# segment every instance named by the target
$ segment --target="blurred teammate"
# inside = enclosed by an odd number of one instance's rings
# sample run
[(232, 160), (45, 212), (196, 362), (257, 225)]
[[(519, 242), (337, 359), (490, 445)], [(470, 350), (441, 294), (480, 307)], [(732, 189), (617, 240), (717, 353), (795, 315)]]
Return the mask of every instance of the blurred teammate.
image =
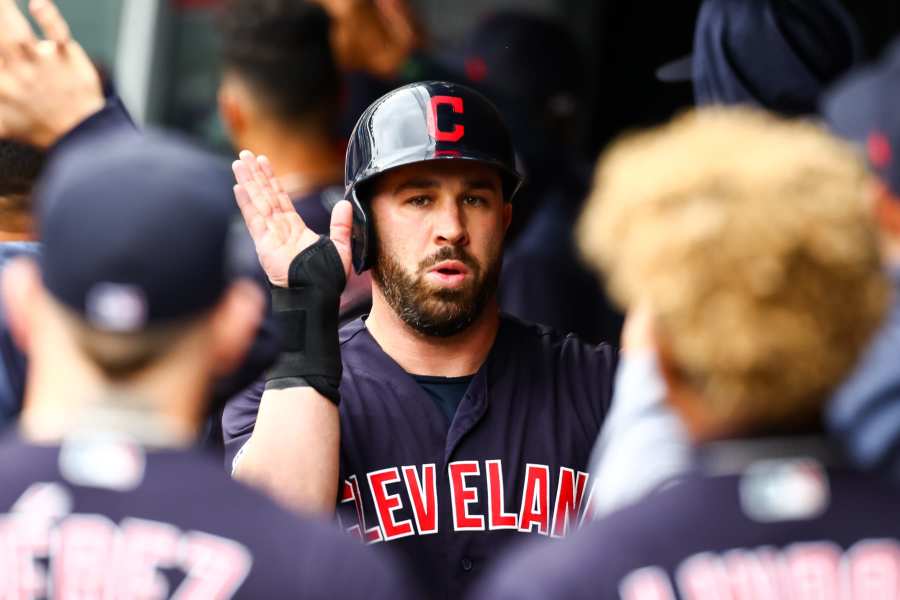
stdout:
[(282, 183), (306, 223), (317, 233), (327, 233), (332, 206), (343, 197), (343, 148), (341, 140), (336, 137), (336, 119), (340, 109), (341, 79), (332, 54), (329, 38), (330, 22), (324, 10), (313, 2), (286, 0), (262, 3), (251, 0), (228, 0), (221, 9), (219, 20), (224, 71), (219, 93), (220, 113), (228, 128), (234, 146), (267, 155), (280, 176)]
[(630, 308), (641, 304), (650, 318), (651, 339), (658, 352), (669, 405), (679, 416), (696, 448), (695, 468), (678, 482), (583, 529), (563, 545), (534, 550), (511, 561), (476, 598), (692, 598), (699, 597), (798, 598), (841, 594), (854, 599), (895, 593), (900, 526), (885, 517), (900, 498), (893, 486), (844, 466), (841, 458), (818, 433), (826, 400), (858, 358), (882, 316), (888, 291), (880, 270), (877, 242), (862, 203), (871, 180), (853, 151), (812, 124), (785, 121), (746, 109), (710, 109), (686, 115), (660, 129), (618, 143), (600, 164), (595, 189), (580, 226), (580, 241), (589, 260), (608, 274), (615, 294)]
[(857, 26), (839, 0), (705, 0), (701, 6), (694, 32), (693, 54), (661, 67), (656, 74), (664, 81), (689, 81), (693, 84), (695, 103), (699, 106), (714, 104), (747, 104), (757, 106), (788, 116), (811, 115), (817, 112), (819, 97), (830, 85), (862, 60), (862, 40)]
[(66, 597), (201, 597), (206, 598), (401, 597), (408, 593), (388, 568), (323, 524), (297, 520), (267, 499), (227, 479), (215, 458), (191, 447), (210, 408), (209, 393), (214, 378), (233, 369), (251, 343), (266, 303), (254, 281), (242, 278), (231, 215), (215, 192), (202, 184), (216, 161), (179, 143), (130, 134), (80, 144), (53, 161), (40, 190), (42, 250), (40, 260), (18, 259), (3, 271), (3, 294), (13, 332), (29, 356), (27, 392), (20, 428), (1, 439), (0, 504), (4, 511), (0, 539), (8, 551), (0, 554), (3, 595)]
[[(753, 105), (787, 116), (811, 116), (816, 113), (819, 99), (825, 88), (862, 59), (858, 27), (837, 0), (811, 0), (803, 3), (790, 0), (706, 0), (701, 7), (695, 30), (693, 55), (662, 68), (658, 74), (665, 80), (683, 79), (693, 82), (696, 105)], [(646, 316), (633, 307), (623, 334), (623, 357), (617, 377), (614, 407), (592, 457), (591, 471), (605, 482), (605, 494), (594, 497), (597, 517), (628, 503), (684, 470), (690, 462), (690, 449), (685, 430), (664, 401), (664, 386), (653, 348), (642, 331)]]
[[(6, 125), (0, 135), (8, 139), (0, 139), (0, 270), (12, 258), (24, 255), (35, 256), (39, 251), (31, 194), (48, 152), (56, 152), (74, 139), (88, 137), (99, 122), (119, 122), (123, 128), (131, 129), (130, 121), (115, 98), (104, 99), (98, 74), (80, 46), (69, 37), (68, 30), (51, 2), (32, 2), (32, 13), (41, 27), (55, 38), (41, 46), (41, 51), (26, 57), (18, 55), (6, 61), (3, 79), (0, 83), (4, 98), (0, 113)], [(24, 390), (25, 358), (15, 345), (5, 321), (5, 313), (0, 309), (0, 426), (13, 421), (19, 413)], [(0, 24), (4, 31), (0, 46), (10, 50), (18, 43), (34, 44), (34, 35), (14, 5), (5, 1), (0, 7)], [(78, 122), (84, 122), (77, 132), (71, 131)], [(62, 103), (66, 104), (64, 113), (55, 109)], [(26, 142), (13, 141), (13, 136)]]
[(900, 109), (895, 100), (900, 92), (900, 40), (889, 49), (880, 63), (849, 76), (826, 95), (823, 102), (823, 115), (836, 133), (859, 144), (878, 178), (867, 204), (878, 226), (882, 258), (886, 272), (893, 284), (893, 306), (888, 318), (856, 372), (838, 391), (829, 407), (827, 420), (830, 430), (841, 442), (858, 465), (887, 473), (896, 481), (900, 480), (900, 378), (897, 359), (900, 354)]
[[(219, 22), (222, 44), (224, 74), (219, 93), (220, 112), (226, 124), (234, 146), (266, 155), (271, 161), (296, 208), (310, 228), (317, 233), (327, 233), (332, 208), (343, 196), (343, 160), (344, 142), (338, 136), (340, 114), (343, 108), (342, 75), (335, 60), (330, 33), (334, 27), (327, 13), (315, 2), (285, 0), (260, 4), (253, 0), (230, 0), (221, 9)], [(370, 279), (366, 277), (351, 277), (342, 297), (342, 319), (349, 320), (367, 310), (371, 302)]]
[[(0, 26), (5, 33), (0, 39), (0, 50), (4, 57), (4, 68), (0, 83), (0, 137), (17, 140), (50, 157), (88, 139), (135, 131), (135, 126), (118, 98), (113, 95), (105, 97), (96, 68), (78, 43), (71, 36), (68, 26), (52, 2), (45, 0), (30, 2), (30, 10), (46, 39), (38, 40), (13, 0), (1, 0), (0, 5)], [(250, 350), (236, 370), (218, 379), (212, 391), (219, 404), (257, 378), (272, 362), (277, 352), (276, 338), (267, 320), (260, 328)], [(11, 387), (0, 391), (4, 403), (10, 407), (9, 415), (14, 417), (21, 405), (25, 358), (8, 342), (3, 346), (9, 335), (0, 317), (0, 339), (5, 377)], [(226, 163), (207, 174), (207, 186), (216, 189), (223, 207), (234, 210), (230, 187), (231, 177)], [(221, 447), (217, 416), (211, 420), (206, 440)], [(260, 278), (258, 266), (250, 264), (246, 267)], [(39, 253), (39, 243), (28, 248)], [(19, 248), (9, 247), (12, 253)]]
[[(223, 427), (236, 454), (234, 476), (257, 483), (294, 505), (305, 506), (309, 497), (308, 475), (330, 475), (340, 487), (324, 500), (338, 498), (341, 526), (365, 543), (382, 543), (401, 553), (430, 597), (459, 598), (490, 561), (525, 534), (562, 537), (579, 525), (594, 482), (583, 468), (608, 406), (614, 357), (609, 345), (594, 346), (499, 314), (495, 293), (505, 237), (520, 180), (507, 130), (495, 108), (484, 97), (462, 86), (437, 81), (401, 87), (375, 102), (360, 119), (348, 149), (346, 169), (347, 197), (353, 204), (353, 239), (347, 205), (339, 203), (332, 216), (332, 242), (315, 237), (290, 210), (287, 198), (273, 183), (270, 165), (246, 152), (235, 168), (239, 184), (237, 194), (262, 263), (281, 298), (275, 312), (298, 332), (290, 352), (270, 376), (262, 399), (247, 397), (226, 407)], [(339, 343), (334, 301), (352, 261), (357, 270), (373, 269), (373, 312), (341, 329)], [(311, 389), (340, 405), (340, 463), (336, 414), (300, 415), (317, 401)], [(317, 338), (329, 339), (328, 351), (313, 357), (305, 348)]]

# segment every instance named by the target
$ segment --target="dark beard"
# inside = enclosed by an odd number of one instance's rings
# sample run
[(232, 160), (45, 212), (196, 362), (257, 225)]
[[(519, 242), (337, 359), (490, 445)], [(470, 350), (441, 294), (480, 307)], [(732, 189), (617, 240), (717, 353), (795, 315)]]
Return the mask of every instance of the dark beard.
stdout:
[[(373, 278), (380, 287), (389, 305), (405, 324), (421, 334), (433, 337), (449, 337), (466, 329), (481, 315), (486, 305), (496, 291), (501, 263), (500, 256), (494, 257), (483, 274), (476, 260), (460, 248), (447, 246), (419, 264), (415, 278), (409, 274), (381, 247), (372, 271)], [(467, 266), (472, 274), (471, 282), (459, 289), (433, 289), (424, 280), (425, 271), (434, 265), (444, 260), (458, 260)]]

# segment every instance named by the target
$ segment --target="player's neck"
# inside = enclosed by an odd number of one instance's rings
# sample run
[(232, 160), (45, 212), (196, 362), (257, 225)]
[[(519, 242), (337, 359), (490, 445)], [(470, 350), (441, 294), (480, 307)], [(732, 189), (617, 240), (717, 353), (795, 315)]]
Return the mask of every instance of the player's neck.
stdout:
[(286, 135), (283, 130), (262, 128), (257, 134), (248, 137), (241, 146), (267, 156), (289, 194), (293, 196), (303, 195), (325, 186), (343, 182), (343, 157), (335, 141), (329, 137), (321, 135)]
[[(37, 360), (29, 363), (28, 384), (20, 422), (22, 431), (26, 438), (37, 443), (56, 443), (78, 429), (97, 429), (105, 426), (156, 446), (181, 446), (191, 443), (196, 437), (199, 423), (198, 408), (204, 404), (206, 385), (195, 375), (183, 370), (166, 369), (166, 375), (151, 370), (119, 383), (107, 382), (93, 370), (71, 360), (68, 364), (54, 364)], [(133, 427), (133, 431), (121, 431), (124, 424)], [(153, 438), (140, 439), (142, 431)]]
[(365, 323), (368, 331), (383, 350), (409, 374), (452, 377), (474, 374), (485, 360), (496, 337), (499, 326), (499, 315), (495, 297), (489, 301), (479, 318), (463, 331), (455, 335), (447, 337), (426, 336), (414, 330), (400, 319), (377, 288), (373, 285), (373, 307)]

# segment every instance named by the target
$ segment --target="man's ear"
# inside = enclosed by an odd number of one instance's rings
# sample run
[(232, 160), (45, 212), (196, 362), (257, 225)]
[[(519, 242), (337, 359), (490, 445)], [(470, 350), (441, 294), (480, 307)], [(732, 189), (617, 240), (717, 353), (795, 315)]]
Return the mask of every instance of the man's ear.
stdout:
[(14, 340), (21, 350), (27, 354), (30, 346), (32, 324), (35, 318), (34, 313), (39, 303), (38, 297), (41, 291), (40, 273), (36, 263), (32, 258), (20, 257), (8, 262), (0, 273), (0, 292), (5, 316)]
[(222, 376), (231, 373), (240, 365), (257, 334), (263, 319), (266, 306), (266, 299), (260, 285), (249, 279), (240, 279), (230, 285), (212, 314), (211, 329), (212, 338), (210, 352), (213, 361), (213, 369), (216, 375)]
[(240, 98), (240, 91), (236, 82), (231, 78), (226, 76), (220, 85), (217, 96), (218, 106), (220, 115), (228, 131), (234, 145), (240, 145), (238, 141), (242, 138), (247, 128), (248, 118)]

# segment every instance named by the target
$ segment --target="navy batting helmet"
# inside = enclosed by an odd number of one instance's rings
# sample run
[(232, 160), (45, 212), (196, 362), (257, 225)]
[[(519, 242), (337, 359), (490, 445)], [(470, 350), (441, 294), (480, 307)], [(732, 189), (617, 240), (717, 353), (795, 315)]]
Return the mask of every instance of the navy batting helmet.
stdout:
[(360, 117), (351, 135), (346, 155), (345, 172), (346, 199), (354, 206), (352, 242), (354, 268), (358, 273), (368, 269), (374, 262), (374, 239), (365, 184), (377, 175), (404, 165), (437, 160), (472, 160), (494, 167), (499, 171), (503, 180), (504, 196), (507, 201), (511, 200), (523, 181), (522, 175), (516, 170), (514, 149), (508, 131), (495, 107), (484, 96), (465, 86), (446, 82), (429, 81), (406, 85), (390, 92), (374, 102)]

